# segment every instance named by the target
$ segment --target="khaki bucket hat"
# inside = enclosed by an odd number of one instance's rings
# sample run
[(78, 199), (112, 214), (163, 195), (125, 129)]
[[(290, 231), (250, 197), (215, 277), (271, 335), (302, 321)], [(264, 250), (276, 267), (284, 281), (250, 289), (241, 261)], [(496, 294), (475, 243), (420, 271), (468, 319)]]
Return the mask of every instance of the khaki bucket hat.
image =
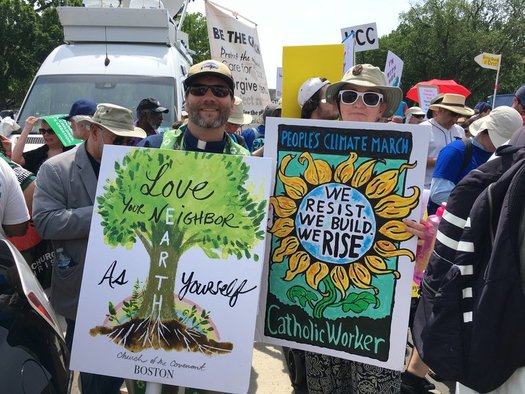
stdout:
[(388, 86), (384, 73), (379, 68), (369, 64), (359, 64), (350, 68), (344, 75), (341, 81), (332, 84), (328, 87), (326, 96), (327, 102), (337, 102), (339, 92), (346, 84), (350, 84), (361, 87), (372, 87), (380, 90), (383, 95), (384, 95), (387, 108), (383, 114), (384, 117), (389, 117), (397, 110), (402, 100), (403, 93), (399, 87)]
[(461, 95), (457, 94), (448, 93), (443, 95), (442, 101), (438, 103), (430, 105), (429, 110), (435, 110), (439, 108), (443, 108), (455, 113), (466, 116), (471, 116), (475, 114), (475, 111), (465, 105), (465, 97)]
[(252, 115), (244, 114), (242, 101), (239, 97), (235, 96), (235, 100), (233, 109), (228, 120), (229, 123), (240, 125), (246, 125), (251, 123), (253, 119)]
[(133, 114), (131, 110), (120, 106), (108, 103), (102, 103), (97, 106), (97, 110), (91, 119), (85, 119), (81, 122), (88, 124), (94, 124), (116, 135), (124, 137), (129, 137), (146, 138), (146, 132), (141, 128), (134, 126)]

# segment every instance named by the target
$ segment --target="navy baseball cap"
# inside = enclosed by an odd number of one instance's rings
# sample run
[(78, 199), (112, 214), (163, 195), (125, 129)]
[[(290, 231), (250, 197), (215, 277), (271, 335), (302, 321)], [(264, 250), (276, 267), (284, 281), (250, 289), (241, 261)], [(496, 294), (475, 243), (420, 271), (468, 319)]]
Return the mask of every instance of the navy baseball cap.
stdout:
[(93, 116), (96, 111), (97, 107), (96, 103), (88, 99), (80, 99), (75, 101), (72, 106), (68, 115), (61, 118), (69, 121), (73, 116), (80, 115), (89, 116)]
[(486, 102), (479, 102), (474, 108), (476, 114), (478, 114), (482, 112), (485, 112), (492, 109), (491, 105)]
[(517, 89), (515, 95), (518, 99), (522, 105), (525, 105), (525, 85), (524, 85)]

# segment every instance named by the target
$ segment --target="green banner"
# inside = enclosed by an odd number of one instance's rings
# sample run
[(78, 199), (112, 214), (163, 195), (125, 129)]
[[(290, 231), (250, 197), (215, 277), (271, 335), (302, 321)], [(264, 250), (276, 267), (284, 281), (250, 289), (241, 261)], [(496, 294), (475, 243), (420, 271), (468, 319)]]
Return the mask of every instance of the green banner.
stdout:
[(77, 145), (83, 142), (83, 140), (74, 138), (73, 133), (68, 121), (61, 119), (68, 114), (59, 114), (55, 115), (51, 115), (41, 118), (46, 121), (56, 134), (61, 142), (65, 146)]

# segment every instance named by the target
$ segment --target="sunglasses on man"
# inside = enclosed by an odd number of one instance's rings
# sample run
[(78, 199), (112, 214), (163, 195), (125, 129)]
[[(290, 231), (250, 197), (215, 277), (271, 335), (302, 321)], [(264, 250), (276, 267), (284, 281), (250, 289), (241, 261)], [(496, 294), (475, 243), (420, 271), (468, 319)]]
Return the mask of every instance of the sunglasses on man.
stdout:
[(49, 129), (43, 128), (39, 128), (39, 132), (41, 135), (45, 135), (46, 133), (50, 135), (56, 134), (55, 133), (50, 127)]
[(212, 93), (215, 97), (223, 98), (234, 93), (227, 87), (220, 85), (213, 85), (195, 84), (187, 88), (187, 92), (195, 96), (204, 96), (210, 89)]
[(340, 90), (339, 93), (339, 99), (341, 103), (348, 104), (354, 104), (360, 96), (365, 105), (369, 107), (375, 107), (379, 105), (379, 103), (383, 101), (383, 96), (381, 93), (373, 92), (358, 92), (354, 90)]

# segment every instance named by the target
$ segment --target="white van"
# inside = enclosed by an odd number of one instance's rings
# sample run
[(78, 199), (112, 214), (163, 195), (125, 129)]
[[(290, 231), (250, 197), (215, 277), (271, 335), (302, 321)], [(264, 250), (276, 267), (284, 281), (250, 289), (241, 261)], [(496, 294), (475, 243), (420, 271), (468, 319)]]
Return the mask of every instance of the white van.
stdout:
[[(64, 44), (54, 49), (40, 67), (26, 96), (17, 117), (18, 122), (22, 128), (26, 118), (31, 115), (39, 117), (54, 114), (68, 113), (73, 102), (81, 98), (88, 98), (98, 103), (109, 102), (129, 108), (134, 112), (141, 99), (148, 97), (156, 97), (163, 106), (171, 110), (164, 117), (161, 128), (167, 128), (180, 117), (184, 98), (182, 82), (192, 62), (191, 52), (188, 46), (188, 35), (179, 29), (189, 0), (169, 0), (168, 10), (160, 0), (123, 0), (122, 4), (130, 8), (125, 8), (117, 2), (106, 1), (85, 1), (85, 7), (58, 7), (59, 18), (64, 29)], [(24, 150), (32, 149), (31, 144), (37, 142), (32, 136)], [(171, 17), (170, 10), (179, 13), (177, 21)]]

